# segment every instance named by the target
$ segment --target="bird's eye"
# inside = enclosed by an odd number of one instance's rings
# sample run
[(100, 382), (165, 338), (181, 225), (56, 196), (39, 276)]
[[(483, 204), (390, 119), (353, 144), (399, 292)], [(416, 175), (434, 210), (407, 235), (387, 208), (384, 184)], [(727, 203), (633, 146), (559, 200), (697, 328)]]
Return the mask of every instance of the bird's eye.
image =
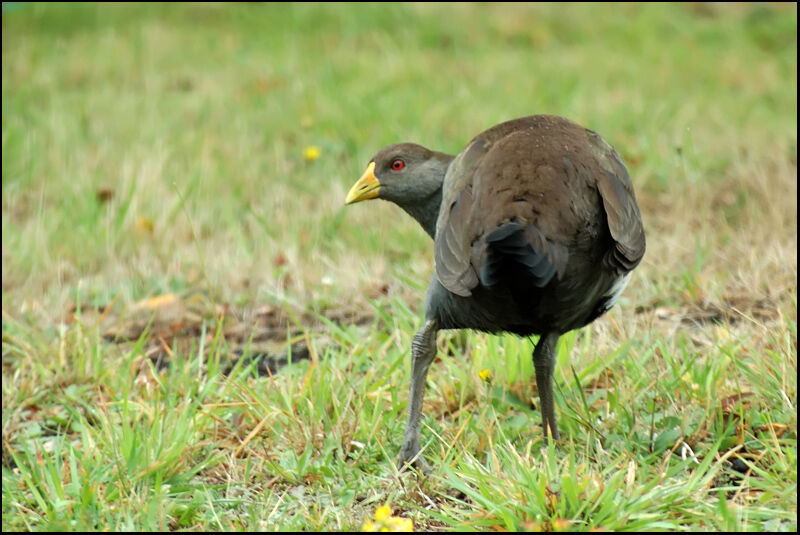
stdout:
[(391, 166), (392, 170), (397, 171), (399, 171), (403, 169), (405, 165), (404, 161), (400, 159), (395, 159), (397, 160), (392, 161)]

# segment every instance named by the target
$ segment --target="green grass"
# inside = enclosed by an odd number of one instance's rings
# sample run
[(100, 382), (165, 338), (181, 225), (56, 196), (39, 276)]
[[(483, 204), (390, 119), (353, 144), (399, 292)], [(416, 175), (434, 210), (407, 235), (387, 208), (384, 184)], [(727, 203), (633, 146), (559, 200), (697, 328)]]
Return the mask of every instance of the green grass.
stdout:
[[(797, 5), (562, 5), (386, 4), (74, 5), (5, 3), (2, 24), (2, 512), (3, 530), (357, 530), (385, 503), (420, 530), (797, 530)], [(631, 171), (648, 237), (648, 251), (616, 309), (587, 328), (563, 337), (558, 350), (556, 401), (563, 441), (543, 449), (531, 358), (532, 340), (467, 333), (440, 335), (439, 356), (429, 374), (421, 437), (432, 474), (398, 473), (395, 463), (405, 423), (411, 337), (422, 322), (422, 296), (433, 267), (431, 240), (397, 208), (381, 201), (343, 207), (344, 195), (374, 153), (388, 142), (412, 141), (455, 154), (478, 132), (504, 120), (533, 113), (564, 115), (599, 132), (619, 150)], [(291, 363), (266, 376), (238, 354), (286, 355)], [(320, 147), (318, 160), (303, 159), (308, 146)]]

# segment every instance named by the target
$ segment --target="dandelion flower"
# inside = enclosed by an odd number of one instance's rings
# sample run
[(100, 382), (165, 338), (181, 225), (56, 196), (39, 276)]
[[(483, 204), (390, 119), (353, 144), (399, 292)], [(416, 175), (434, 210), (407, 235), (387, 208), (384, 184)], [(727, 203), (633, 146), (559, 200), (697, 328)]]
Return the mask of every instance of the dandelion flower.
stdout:
[(491, 375), (491, 371), (488, 369), (484, 369), (478, 372), (478, 374), (479, 378), (484, 381), (488, 381), (490, 379)]
[(321, 150), (316, 146), (311, 145), (306, 147), (303, 151), (303, 157), (305, 161), (310, 162), (314, 161), (319, 158), (321, 154)]

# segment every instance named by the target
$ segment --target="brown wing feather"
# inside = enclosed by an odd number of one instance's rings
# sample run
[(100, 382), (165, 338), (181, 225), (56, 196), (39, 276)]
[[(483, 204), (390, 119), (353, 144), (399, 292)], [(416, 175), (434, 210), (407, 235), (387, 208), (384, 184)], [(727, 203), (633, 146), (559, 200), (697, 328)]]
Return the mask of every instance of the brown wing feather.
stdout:
[(472, 181), (475, 170), (480, 164), (488, 146), (484, 139), (476, 138), (457, 157), (450, 166), (443, 187), (443, 199), (438, 220), (434, 249), (436, 273), (439, 280), (449, 291), (462, 296), (471, 296), (471, 291), (478, 283), (477, 275), (470, 262), (470, 252), (474, 223), (473, 217), (474, 201), (472, 193)]
[(586, 129), (589, 145), (603, 171), (597, 178), (597, 188), (602, 199), (610, 232), (616, 246), (610, 251), (605, 260), (607, 264), (621, 272), (628, 272), (635, 268), (641, 261), (645, 252), (646, 244), (642, 221), (629, 175), (617, 152), (595, 132)]

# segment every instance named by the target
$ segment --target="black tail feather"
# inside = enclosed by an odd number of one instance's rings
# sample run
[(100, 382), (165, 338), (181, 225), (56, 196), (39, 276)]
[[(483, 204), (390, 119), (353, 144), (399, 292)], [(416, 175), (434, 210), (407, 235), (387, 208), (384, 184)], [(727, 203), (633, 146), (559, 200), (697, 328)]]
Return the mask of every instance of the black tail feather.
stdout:
[[(486, 236), (486, 257), (480, 272), (480, 280), (483, 285), (489, 287), (497, 285), (505, 276), (509, 276), (513, 273), (518, 276), (527, 277), (529, 283), (536, 287), (543, 287), (548, 284), (557, 271), (548, 259), (543, 250), (544, 241), (540, 239), (538, 247), (533, 243), (530, 230), (534, 227), (526, 227), (516, 222), (510, 222), (502, 225)], [(536, 229), (536, 237), (541, 236)]]

